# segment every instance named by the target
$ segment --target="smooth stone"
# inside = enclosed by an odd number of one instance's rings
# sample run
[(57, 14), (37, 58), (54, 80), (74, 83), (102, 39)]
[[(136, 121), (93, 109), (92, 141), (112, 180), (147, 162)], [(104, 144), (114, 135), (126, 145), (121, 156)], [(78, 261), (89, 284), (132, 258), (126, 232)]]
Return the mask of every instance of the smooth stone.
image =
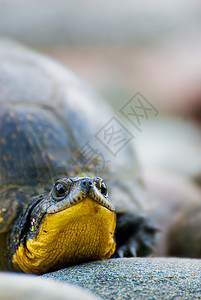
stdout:
[(54, 279), (61, 282), (70, 283), (90, 290), (105, 299), (190, 299), (201, 299), (201, 260), (195, 259), (165, 258), (158, 258), (134, 258), (112, 259), (84, 264), (71, 267), (47, 274), (43, 275), (44, 277)]
[[(201, 247), (199, 247), (201, 235), (200, 229), (201, 225), (201, 188), (189, 179), (182, 175), (171, 172), (162, 171), (147, 170), (147, 172), (143, 172), (143, 179), (148, 190), (155, 202), (152, 209), (148, 212), (149, 216), (154, 220), (161, 230), (158, 235), (158, 241), (154, 252), (154, 256), (158, 256), (165, 257), (172, 256), (194, 258), (201, 258)], [(177, 251), (169, 252), (171, 245), (171, 249), (177, 249)], [(178, 248), (178, 240), (180, 245)], [(170, 227), (171, 229), (171, 235), (170, 232)]]
[(26, 275), (18, 273), (14, 273), (0, 272), (0, 300), (61, 300), (97, 300), (101, 298), (93, 295), (89, 292), (81, 288), (73, 286), (69, 284), (62, 284), (46, 278), (42, 278), (37, 276), (31, 275)]

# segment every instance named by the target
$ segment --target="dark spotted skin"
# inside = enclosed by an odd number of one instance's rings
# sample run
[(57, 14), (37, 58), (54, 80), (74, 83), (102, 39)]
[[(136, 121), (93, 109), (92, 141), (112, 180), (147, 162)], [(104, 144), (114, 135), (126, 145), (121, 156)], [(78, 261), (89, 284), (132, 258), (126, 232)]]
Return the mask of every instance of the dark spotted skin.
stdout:
[[(130, 143), (125, 147), (114, 157), (95, 137), (96, 133), (108, 122), (114, 114), (102, 100), (73, 74), (49, 59), (29, 50), (15, 43), (0, 40), (0, 51), (1, 62), (0, 71), (0, 197), (0, 269), (7, 269), (5, 260), (7, 249), (7, 240), (17, 219), (34, 196), (46, 194), (50, 191), (54, 182), (58, 179), (64, 177), (74, 177), (83, 172), (90, 172), (103, 178), (107, 183), (110, 197), (118, 213), (143, 211), (146, 195), (140, 179), (137, 159), (133, 148)], [(92, 158), (83, 159), (82, 155), (77, 154), (88, 142), (97, 155)], [(101, 156), (107, 163), (99, 164)], [(155, 230), (150, 236), (155, 241)], [(138, 255), (146, 253), (139, 251)]]

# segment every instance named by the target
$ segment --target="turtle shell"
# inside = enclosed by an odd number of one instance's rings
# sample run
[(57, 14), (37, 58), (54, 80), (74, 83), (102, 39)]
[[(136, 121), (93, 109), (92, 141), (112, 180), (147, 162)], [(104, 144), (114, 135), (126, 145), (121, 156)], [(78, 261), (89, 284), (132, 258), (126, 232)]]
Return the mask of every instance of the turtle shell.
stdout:
[[(109, 147), (107, 132), (107, 125), (111, 129), (115, 122), (119, 121), (118, 117), (99, 96), (71, 72), (50, 59), (9, 40), (2, 39), (0, 43), (0, 168), (0, 234), (6, 233), (12, 226), (14, 220), (33, 195), (37, 195), (49, 191), (54, 181), (63, 176), (75, 176), (82, 172), (92, 172), (103, 177), (108, 186), (110, 197), (118, 212), (129, 211), (135, 211), (144, 206), (145, 196), (140, 180), (138, 164), (132, 143), (128, 143), (114, 154)], [(110, 134), (110, 139), (114, 138)], [(102, 141), (100, 137), (102, 133)]]

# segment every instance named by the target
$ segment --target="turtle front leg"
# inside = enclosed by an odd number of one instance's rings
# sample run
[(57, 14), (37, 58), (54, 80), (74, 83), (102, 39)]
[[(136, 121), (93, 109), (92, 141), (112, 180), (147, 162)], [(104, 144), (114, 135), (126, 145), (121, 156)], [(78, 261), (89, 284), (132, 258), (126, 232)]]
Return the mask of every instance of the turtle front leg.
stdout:
[(117, 213), (117, 223), (115, 236), (116, 242), (116, 250), (113, 257), (126, 257), (147, 256), (153, 253), (157, 242), (157, 232), (161, 230), (159, 228), (154, 221), (141, 214), (133, 213)]

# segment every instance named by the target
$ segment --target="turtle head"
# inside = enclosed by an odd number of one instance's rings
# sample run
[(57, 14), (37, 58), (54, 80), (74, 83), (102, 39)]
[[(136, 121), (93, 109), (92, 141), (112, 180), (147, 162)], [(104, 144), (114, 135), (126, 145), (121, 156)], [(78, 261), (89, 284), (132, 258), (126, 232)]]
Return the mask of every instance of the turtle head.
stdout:
[(35, 197), (31, 200), (14, 225), (10, 238), (10, 247), (12, 255), (12, 263), (15, 270), (31, 273), (40, 274), (55, 270), (63, 267), (81, 262), (100, 259), (108, 258), (115, 252), (115, 243), (113, 238), (116, 222), (114, 208), (108, 197), (107, 188), (102, 178), (98, 177), (75, 177), (73, 178), (62, 178), (56, 181), (52, 189), (48, 194)]

